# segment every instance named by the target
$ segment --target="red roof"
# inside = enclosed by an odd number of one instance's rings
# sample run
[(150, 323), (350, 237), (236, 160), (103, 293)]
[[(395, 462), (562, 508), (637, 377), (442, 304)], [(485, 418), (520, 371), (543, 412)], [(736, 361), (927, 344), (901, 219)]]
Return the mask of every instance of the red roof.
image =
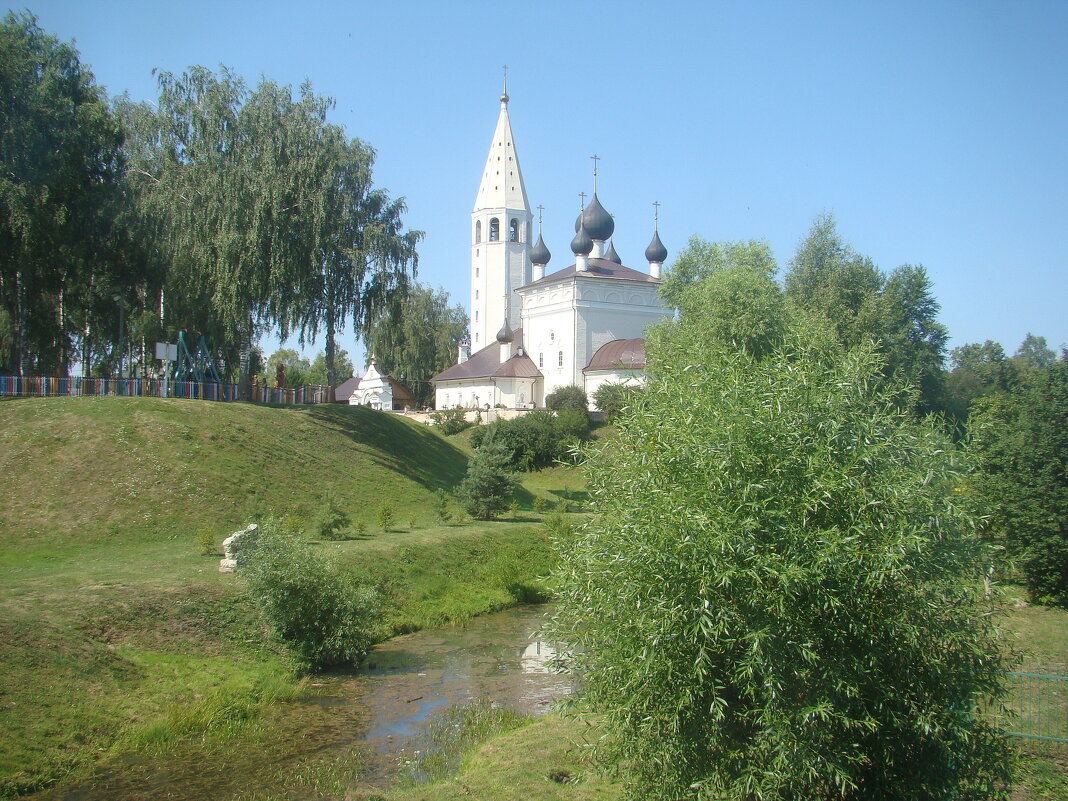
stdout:
[(537, 378), (543, 376), (531, 359), (525, 355), (519, 355), (518, 351), (523, 347), (523, 329), (519, 328), (514, 332), (513, 347), (517, 352), (502, 364), (500, 358), (501, 345), (495, 342), (474, 353), (467, 361), (453, 366), (431, 378), (430, 382), (496, 377), (510, 377)]
[(620, 369), (644, 369), (646, 365), (646, 360), (644, 347), (645, 341), (642, 337), (634, 339), (620, 339), (611, 341), (600, 347), (594, 354), (583, 372)]

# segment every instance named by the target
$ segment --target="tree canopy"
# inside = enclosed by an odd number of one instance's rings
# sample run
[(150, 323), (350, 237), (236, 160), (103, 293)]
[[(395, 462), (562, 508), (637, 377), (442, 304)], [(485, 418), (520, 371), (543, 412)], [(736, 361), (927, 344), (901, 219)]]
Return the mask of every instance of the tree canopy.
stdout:
[(455, 363), (459, 344), (467, 334), (468, 317), (461, 305), (450, 305), (449, 295), (442, 289), (437, 290), (418, 284), (396, 291), (389, 303), (384, 304), (367, 319), (365, 340), (368, 353), (373, 353), (382, 369), (405, 384), (414, 395), (418, 406), (432, 406), (434, 392), (430, 378)]
[(72, 340), (76, 331), (86, 332), (93, 318), (91, 310), (106, 304), (114, 312), (112, 293), (125, 280), (122, 259), (114, 259), (113, 227), (118, 207), (118, 184), (122, 169), (122, 133), (90, 71), (81, 63), (77, 51), (44, 32), (30, 13), (8, 13), (0, 26), (0, 189), (0, 371), (46, 373), (65, 370), (71, 358)]
[[(580, 707), (603, 716), (609, 734), (597, 747), (607, 762), (624, 768), (633, 797), (652, 799), (860, 799), (1004, 797), (1010, 758), (1004, 740), (980, 712), (984, 700), (1001, 693), (1003, 662), (982, 580), (991, 559), (966, 493), (955, 492), (968, 461), (937, 429), (899, 407), (896, 386), (884, 377), (885, 358), (871, 343), (843, 349), (839, 330), (825, 316), (794, 313), (782, 318), (778, 336), (751, 347), (751, 320), (735, 333), (720, 321), (748, 295), (754, 308), (779, 309), (763, 272), (739, 266), (696, 279), (679, 320), (662, 325), (647, 345), (650, 378), (617, 423), (619, 436), (591, 451), (589, 488), (596, 515), (577, 534), (560, 538), (560, 601), (552, 633), (571, 647), (568, 658), (583, 680)], [(719, 332), (713, 339), (694, 336), (695, 329)]]

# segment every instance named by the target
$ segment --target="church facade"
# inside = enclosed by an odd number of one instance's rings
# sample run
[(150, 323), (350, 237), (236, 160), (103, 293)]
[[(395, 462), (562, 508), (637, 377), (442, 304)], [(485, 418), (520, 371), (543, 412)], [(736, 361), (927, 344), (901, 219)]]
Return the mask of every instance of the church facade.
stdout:
[(646, 328), (672, 314), (658, 296), (660, 270), (668, 254), (655, 230), (647, 251), (648, 273), (623, 266), (611, 242), (615, 222), (600, 204), (596, 191), (577, 219), (571, 249), (576, 262), (553, 273), (546, 270), (551, 257), (540, 233), (532, 245), (532, 217), (508, 115), (507, 92), (500, 96), (500, 111), (471, 217), (471, 253), (470, 342), (461, 345), (457, 363), (433, 378), (436, 408), (536, 408), (544, 406), (545, 397), (558, 388), (573, 385), (583, 388), (589, 397), (604, 383), (641, 383), (645, 363), (644, 334)]

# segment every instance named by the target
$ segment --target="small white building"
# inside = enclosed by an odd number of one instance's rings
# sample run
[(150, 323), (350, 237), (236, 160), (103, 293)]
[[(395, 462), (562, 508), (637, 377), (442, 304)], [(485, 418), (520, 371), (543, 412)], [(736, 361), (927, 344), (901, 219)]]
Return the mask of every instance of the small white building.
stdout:
[(500, 111), (472, 214), (471, 235), (471, 342), (461, 346), (457, 364), (434, 377), (436, 408), (542, 407), (546, 396), (558, 388), (571, 385), (582, 387), (590, 397), (605, 382), (640, 384), (644, 377), (644, 330), (672, 314), (659, 297), (660, 270), (668, 254), (655, 230), (645, 254), (649, 272), (624, 267), (611, 242), (615, 224), (595, 193), (576, 221), (571, 248), (576, 262), (553, 273), (545, 273), (551, 256), (541, 236), (531, 245), (531, 214), (508, 114), (508, 94), (502, 93)]
[(406, 407), (414, 407), (414, 397), (403, 384), (378, 370), (373, 354), (365, 373), (361, 378), (351, 379), (339, 388), (345, 387), (348, 392), (347, 401), (349, 405), (367, 406), (374, 409), (388, 411), (402, 410)]

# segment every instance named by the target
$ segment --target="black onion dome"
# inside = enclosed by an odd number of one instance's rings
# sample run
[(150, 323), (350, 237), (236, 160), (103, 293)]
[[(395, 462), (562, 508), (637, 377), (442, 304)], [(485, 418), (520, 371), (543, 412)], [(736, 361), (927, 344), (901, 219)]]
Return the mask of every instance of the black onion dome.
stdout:
[(648, 262), (663, 263), (666, 259), (667, 255), (667, 251), (659, 237), (658, 232), (654, 231), (654, 237), (644, 253)]
[(613, 262), (617, 264), (621, 264), (621, 260), (614, 247), (614, 242), (610, 242), (609, 247), (603, 258), (608, 261)]
[(530, 260), (532, 264), (543, 266), (549, 262), (551, 255), (544, 242), (541, 234), (539, 232), (539, 237), (536, 243), (530, 252)]
[(584, 226), (580, 226), (571, 244), (572, 252), (576, 255), (587, 255), (593, 250), (593, 241)]
[(505, 344), (512, 343), (514, 339), (514, 335), (512, 330), (509, 325), (506, 319), (502, 327), (498, 332), (496, 336), (496, 341), (501, 344)]
[(612, 237), (614, 230), (614, 221), (610, 214), (605, 210), (594, 193), (592, 200), (582, 213), (582, 223), (591, 238), (598, 241), (605, 241)]

